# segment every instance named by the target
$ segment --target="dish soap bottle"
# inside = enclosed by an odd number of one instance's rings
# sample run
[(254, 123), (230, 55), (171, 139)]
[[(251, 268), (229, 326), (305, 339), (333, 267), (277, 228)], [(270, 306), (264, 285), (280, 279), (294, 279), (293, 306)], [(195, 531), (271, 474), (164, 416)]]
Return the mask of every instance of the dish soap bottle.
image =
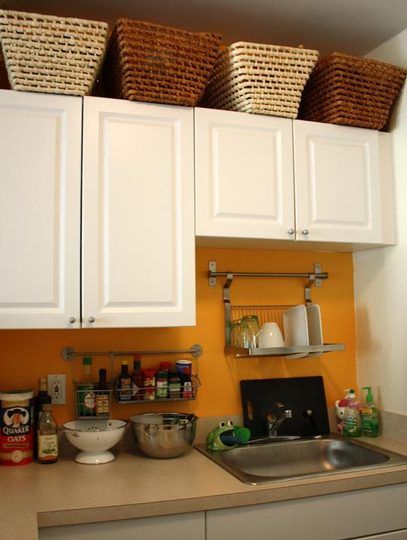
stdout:
[(366, 387), (363, 387), (363, 390), (367, 390), (366, 399), (365, 397), (366, 405), (361, 409), (362, 421), (362, 435), (369, 437), (377, 437), (379, 433), (379, 420), (378, 409), (374, 404), (374, 400), (370, 385)]
[(356, 399), (356, 394), (354, 390), (350, 388), (348, 396), (348, 402), (346, 407), (344, 416), (343, 421), (343, 434), (348, 437), (361, 437), (361, 428), (362, 424), (360, 410), (360, 403)]

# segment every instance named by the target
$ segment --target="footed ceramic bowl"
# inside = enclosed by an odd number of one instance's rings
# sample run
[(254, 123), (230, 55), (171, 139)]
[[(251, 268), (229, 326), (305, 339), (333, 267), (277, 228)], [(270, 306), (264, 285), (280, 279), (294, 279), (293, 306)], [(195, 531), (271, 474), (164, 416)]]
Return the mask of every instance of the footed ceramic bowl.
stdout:
[(110, 450), (114, 445), (118, 443), (124, 434), (128, 422), (120, 420), (98, 420), (79, 420), (68, 422), (63, 425), (63, 430), (69, 442), (81, 451), (75, 456), (75, 461), (85, 464), (97, 464), (106, 463), (114, 460), (115, 456)]

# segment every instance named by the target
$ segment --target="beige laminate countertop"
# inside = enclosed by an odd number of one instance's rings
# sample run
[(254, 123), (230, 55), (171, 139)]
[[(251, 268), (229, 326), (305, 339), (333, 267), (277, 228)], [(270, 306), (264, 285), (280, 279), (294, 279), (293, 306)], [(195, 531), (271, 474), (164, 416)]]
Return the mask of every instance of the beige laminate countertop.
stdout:
[[(194, 449), (180, 458), (169, 460), (156, 460), (143, 457), (137, 451), (121, 451), (114, 462), (97, 466), (76, 464), (71, 457), (63, 457), (54, 465), (45, 466), (34, 463), (26, 466), (0, 468), (0, 520), (2, 540), (37, 540), (39, 527), (66, 525), (172, 514), (266, 503), (349, 491), (359, 489), (407, 482), (407, 465), (328, 475), (321, 478), (286, 480), (258, 486), (245, 485)], [(377, 446), (407, 455), (407, 445), (389, 439), (379, 438), (373, 441)]]

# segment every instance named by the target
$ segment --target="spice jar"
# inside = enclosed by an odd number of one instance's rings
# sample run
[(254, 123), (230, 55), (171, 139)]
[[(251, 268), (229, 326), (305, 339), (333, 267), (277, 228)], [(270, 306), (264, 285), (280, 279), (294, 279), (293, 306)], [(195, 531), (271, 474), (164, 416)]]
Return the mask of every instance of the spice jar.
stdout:
[(172, 399), (176, 399), (180, 398), (181, 390), (181, 379), (178, 374), (174, 372), (175, 373), (169, 373), (169, 379), (168, 388), (169, 398)]
[(154, 400), (156, 392), (155, 383), (155, 378), (156, 370), (151, 368), (143, 369), (143, 380), (144, 400)]
[(168, 372), (166, 371), (160, 371), (157, 373), (156, 380), (156, 398), (160, 399), (169, 397), (168, 396)]

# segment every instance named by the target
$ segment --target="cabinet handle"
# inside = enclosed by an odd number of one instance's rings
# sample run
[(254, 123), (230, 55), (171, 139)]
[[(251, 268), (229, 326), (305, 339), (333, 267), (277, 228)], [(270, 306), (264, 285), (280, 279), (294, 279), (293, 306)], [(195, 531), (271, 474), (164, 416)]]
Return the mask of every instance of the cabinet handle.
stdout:
[(70, 324), (74, 324), (76, 322), (76, 318), (72, 316), (72, 317), (69, 318), (69, 322)]
[(88, 318), (88, 322), (91, 324), (93, 324), (95, 321), (95, 317), (91, 316)]
[(307, 229), (303, 229), (301, 233), (302, 235), (307, 236), (309, 235), (309, 230)]
[(287, 230), (287, 232), (289, 236), (291, 236), (295, 234), (295, 229), (291, 228)]

